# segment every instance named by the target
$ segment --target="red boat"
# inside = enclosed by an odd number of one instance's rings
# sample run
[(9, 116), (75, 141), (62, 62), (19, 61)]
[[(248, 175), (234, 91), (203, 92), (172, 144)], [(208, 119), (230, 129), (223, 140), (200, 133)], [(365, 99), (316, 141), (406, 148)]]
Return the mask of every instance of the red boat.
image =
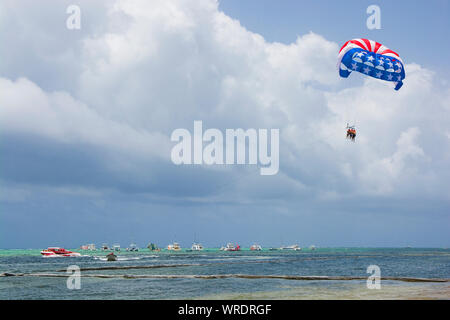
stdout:
[(41, 253), (43, 256), (50, 257), (74, 257), (81, 256), (81, 254), (79, 253), (70, 251), (63, 248), (55, 247), (50, 247), (46, 249), (41, 251)]
[(239, 245), (237, 243), (236, 248), (233, 244), (229, 243), (228, 242), (227, 246), (222, 249), (222, 250), (227, 251), (240, 251), (241, 249)]

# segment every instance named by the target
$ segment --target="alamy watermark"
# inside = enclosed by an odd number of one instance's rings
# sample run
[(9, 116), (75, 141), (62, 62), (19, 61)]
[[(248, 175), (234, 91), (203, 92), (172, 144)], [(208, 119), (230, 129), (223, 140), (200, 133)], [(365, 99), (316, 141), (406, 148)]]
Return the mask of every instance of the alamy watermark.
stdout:
[(379, 266), (375, 265), (369, 265), (366, 272), (370, 274), (370, 275), (367, 280), (367, 288), (370, 289), (381, 289), (381, 271)]
[(225, 165), (241, 164), (260, 165), (260, 175), (274, 175), (278, 173), (279, 169), (279, 129), (270, 129), (270, 142), (269, 140), (268, 129), (249, 129), (244, 131), (243, 129), (225, 129), (225, 142), (223, 133), (218, 129), (211, 128), (203, 132), (203, 125), (202, 121), (194, 121), (194, 131), (193, 136), (189, 130), (180, 128), (173, 131), (171, 137), (171, 141), (178, 142), (172, 149), (171, 154), (171, 159), (174, 164), (200, 165), (204, 164), (209, 165)]
[(370, 15), (367, 19), (366, 21), (366, 25), (369, 30), (377, 29), (381, 29), (381, 10), (379, 6), (377, 5), (369, 5), (371, 6), (367, 7), (366, 13)]
[(76, 289), (77, 290), (81, 289), (81, 274), (79, 266), (75, 265), (69, 265), (65, 273), (70, 274), (67, 279), (66, 283), (68, 290), (72, 290)]
[(81, 29), (81, 10), (79, 6), (75, 5), (71, 5), (67, 7), (66, 12), (66, 13), (71, 15), (66, 19), (66, 27), (70, 30), (77, 30)]

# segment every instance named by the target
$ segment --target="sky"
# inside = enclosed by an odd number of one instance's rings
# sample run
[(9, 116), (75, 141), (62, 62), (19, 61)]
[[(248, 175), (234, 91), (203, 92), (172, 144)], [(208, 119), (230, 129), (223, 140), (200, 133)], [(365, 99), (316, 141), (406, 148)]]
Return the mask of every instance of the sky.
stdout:
[[(231, 0), (220, 1), (219, 8), (234, 18), (239, 20), (243, 26), (252, 31), (259, 33), (268, 41), (288, 44), (294, 41), (298, 35), (312, 31), (340, 44), (354, 38), (367, 38), (377, 41), (397, 50), (406, 61), (416, 62), (420, 61), (422, 66), (432, 69), (437, 72), (442, 71), (441, 76), (446, 76), (450, 70), (448, 62), (442, 63), (448, 59), (449, 44), (442, 40), (448, 38), (448, 30), (450, 26), (450, 21), (446, 18), (450, 9), (450, 3), (445, 0), (417, 1), (361, 0), (347, 0), (344, 6), (341, 2), (323, 0), (313, 1), (293, 1), (249, 0), (245, 1)], [(381, 29), (369, 30), (366, 25), (366, 21), (369, 16), (366, 11), (370, 5), (378, 5), (381, 10)]]
[[(344, 5), (329, 1), (239, 1), (231, 0), (77, 1), (81, 14), (81, 29), (66, 28), (68, 1), (5, 1), (0, 2), (0, 38), (3, 44), (0, 59), (0, 248), (42, 248), (55, 245), (74, 248), (87, 243), (119, 243), (124, 247), (135, 241), (141, 247), (152, 241), (163, 247), (174, 240), (187, 248), (196, 240), (211, 248), (231, 242), (247, 246), (256, 243), (266, 247), (293, 244), (323, 246), (399, 246), (448, 247), (450, 243), (450, 127), (449, 44), (441, 39), (447, 39), (449, 2), (436, 0), (412, 5), (405, 1), (347, 1)], [(204, 128), (231, 129), (241, 128), (280, 129), (280, 169), (276, 175), (262, 176), (256, 165), (175, 165), (170, 157), (174, 142), (170, 140), (172, 131), (181, 127), (193, 132), (194, 120), (202, 120)], [(385, 82), (355, 74), (341, 80), (335, 67), (340, 46), (349, 39), (366, 37), (378, 41), (399, 53), (405, 63), (406, 79), (398, 92)], [(366, 7), (374, 3), (381, 7), (381, 30), (366, 29)], [(355, 123), (359, 134), (354, 144), (345, 139), (345, 124)]]

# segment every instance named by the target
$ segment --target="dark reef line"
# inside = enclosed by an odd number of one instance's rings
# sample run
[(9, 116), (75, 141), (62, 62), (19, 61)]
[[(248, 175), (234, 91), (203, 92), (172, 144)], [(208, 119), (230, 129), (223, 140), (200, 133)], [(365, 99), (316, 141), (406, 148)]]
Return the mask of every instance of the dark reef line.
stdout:
[[(82, 274), (81, 277), (92, 278), (112, 278), (135, 279), (216, 279), (236, 278), (251, 279), (274, 279), (297, 280), (337, 280), (341, 281), (348, 280), (366, 280), (366, 277), (352, 276), (307, 276), (285, 275), (260, 275), (238, 274), (226, 274), (204, 275), (133, 275), (129, 274), (119, 275), (95, 274)], [(50, 273), (1, 273), (0, 277), (68, 277), (72, 274)], [(450, 279), (442, 278), (425, 278), (403, 277), (381, 277), (381, 280), (391, 280), (407, 282), (450, 282)]]

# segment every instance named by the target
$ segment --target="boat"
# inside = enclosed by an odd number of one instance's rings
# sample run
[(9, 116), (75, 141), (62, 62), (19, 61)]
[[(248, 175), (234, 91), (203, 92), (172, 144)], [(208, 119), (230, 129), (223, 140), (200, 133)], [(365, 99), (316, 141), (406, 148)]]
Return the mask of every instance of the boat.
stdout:
[(161, 251), (161, 249), (157, 247), (157, 245), (153, 243), (149, 243), (151, 244), (148, 244), (147, 248), (152, 251)]
[(88, 245), (83, 245), (79, 248), (82, 250), (84, 250), (95, 251), (96, 249), (95, 244), (86, 244)]
[(251, 251), (261, 251), (262, 249), (262, 247), (261, 246), (257, 244), (253, 244), (250, 248)]
[(120, 251), (121, 249), (119, 244), (115, 244), (112, 246), (112, 250), (115, 251)]
[(224, 247), (223, 251), (240, 251), (241, 249), (239, 245), (237, 244), (235, 247), (232, 243), (228, 243), (226, 247)]
[(202, 245), (198, 243), (193, 243), (191, 247), (191, 251), (202, 251), (204, 249)]
[(105, 251), (109, 250), (109, 246), (105, 243), (103, 243), (102, 246), (102, 250)]
[(106, 255), (107, 261), (117, 261), (117, 256), (113, 253), (115, 252), (110, 252), (110, 253)]
[(132, 243), (132, 245), (131, 243), (128, 249), (127, 247), (127, 251), (136, 252), (139, 250), (136, 244)]
[(296, 245), (284, 246), (279, 249), (281, 250), (289, 250), (300, 251), (301, 249), (298, 245), (294, 244)]
[(169, 244), (167, 248), (167, 250), (174, 251), (180, 251), (181, 249), (180, 245), (178, 243), (174, 242), (173, 244)]
[(82, 255), (79, 253), (70, 251), (63, 248), (57, 247), (49, 247), (46, 249), (41, 251), (41, 254), (46, 257), (77, 257)]
[(279, 248), (275, 248), (271, 247), (270, 249), (269, 247), (269, 251), (274, 251), (281, 250)]
[(316, 247), (313, 245), (312, 245), (308, 248), (312, 251), (316, 250)]

